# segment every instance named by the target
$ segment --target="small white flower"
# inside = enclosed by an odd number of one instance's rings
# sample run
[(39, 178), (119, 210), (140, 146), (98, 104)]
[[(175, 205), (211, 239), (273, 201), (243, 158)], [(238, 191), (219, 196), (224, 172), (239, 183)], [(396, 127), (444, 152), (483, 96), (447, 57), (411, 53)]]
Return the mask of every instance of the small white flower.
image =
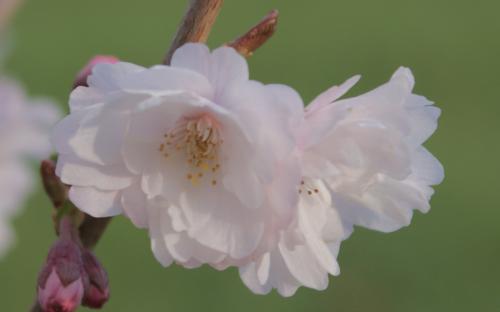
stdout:
[[(72, 185), (69, 197), (80, 209), (98, 218), (125, 213), (137, 227), (149, 228), (154, 254), (163, 265), (169, 265), (173, 260), (187, 267), (192, 267), (205, 263), (215, 264), (226, 258), (241, 259), (253, 253), (263, 237), (269, 209), (275, 209), (286, 218), (293, 213), (280, 207), (264, 203), (277, 175), (276, 171), (290, 155), (296, 144), (289, 122), (291, 115), (287, 102), (281, 101), (282, 95), (294, 92), (284, 86), (263, 84), (249, 80), (246, 61), (231, 48), (220, 48), (210, 53), (206, 46), (199, 44), (187, 44), (176, 51), (170, 66), (155, 66), (148, 69), (128, 63), (106, 64), (97, 65), (88, 80), (89, 87), (79, 87), (71, 94), (70, 103), (71, 113), (55, 127), (53, 141), (59, 154), (57, 173), (65, 183)], [(291, 203), (297, 200), (295, 185), (300, 178), (298, 159), (286, 162), (286, 171), (290, 173), (291, 180), (280, 185), (277, 196)], [(284, 208), (292, 210), (293, 206), (289, 204)]]
[(366, 94), (353, 98), (336, 101), (356, 83), (359, 77), (352, 78), (339, 87), (335, 86), (319, 96), (306, 109), (305, 120), (298, 134), (298, 150), (302, 157), (302, 170), (303, 179), (298, 189), (300, 197), (296, 219), (268, 248), (269, 252), (258, 255), (248, 264), (241, 263), (240, 272), (242, 279), (251, 290), (257, 293), (266, 293), (275, 287), (282, 296), (292, 296), (301, 285), (319, 290), (327, 288), (329, 273), (334, 275), (340, 273), (336, 260), (341, 241), (351, 233), (354, 224), (385, 232), (393, 231), (410, 223), (413, 208), (427, 213), (432, 192), (431, 185), (439, 184), (444, 176), (442, 166), (421, 144), (435, 131), (440, 110), (423, 97), (412, 94), (414, 80), (409, 70), (401, 67), (388, 83)]
[(13, 237), (9, 223), (12, 216), (21, 208), (23, 200), (31, 189), (33, 177), (26, 162), (28, 157), (39, 159), (47, 157), (51, 150), (48, 135), (50, 127), (55, 123), (59, 115), (54, 105), (48, 101), (27, 99), (22, 88), (13, 81), (0, 77), (0, 141), (3, 145), (0, 154), (0, 256), (12, 242)]

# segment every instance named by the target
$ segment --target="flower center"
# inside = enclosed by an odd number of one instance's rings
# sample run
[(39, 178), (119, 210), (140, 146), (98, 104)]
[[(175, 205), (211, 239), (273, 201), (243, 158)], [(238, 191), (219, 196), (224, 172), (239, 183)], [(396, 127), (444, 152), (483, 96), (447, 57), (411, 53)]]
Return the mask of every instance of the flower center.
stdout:
[(298, 193), (301, 194), (306, 194), (311, 196), (319, 193), (320, 192), (316, 185), (314, 185), (314, 183), (309, 182), (311, 181), (302, 180), (298, 189)]
[(164, 139), (160, 145), (158, 150), (167, 159), (171, 157), (175, 154), (180, 154), (182, 160), (186, 161), (189, 169), (186, 175), (187, 179), (195, 186), (199, 184), (201, 179), (207, 175), (211, 176), (211, 184), (215, 186), (217, 183), (216, 174), (220, 168), (218, 161), (218, 150), (223, 141), (220, 135), (220, 131), (218, 123), (208, 115), (204, 115), (194, 118), (184, 118), (178, 121), (172, 130), (164, 135)]

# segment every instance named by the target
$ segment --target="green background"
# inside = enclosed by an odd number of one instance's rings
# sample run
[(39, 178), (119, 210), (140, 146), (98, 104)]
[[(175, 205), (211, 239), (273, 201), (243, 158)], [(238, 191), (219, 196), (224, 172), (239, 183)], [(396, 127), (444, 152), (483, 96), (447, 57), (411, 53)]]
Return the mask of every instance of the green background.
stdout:
[[(281, 12), (279, 29), (274, 38), (250, 59), (252, 78), (260, 81), (286, 83), (299, 90), (306, 102), (328, 87), (358, 73), (365, 77), (349, 95), (364, 92), (386, 81), (399, 65), (411, 66), (416, 77), (416, 91), (434, 100), (443, 111), (438, 130), (426, 146), (444, 163), (446, 178), (433, 198), (431, 211), (426, 215), (416, 214), (410, 227), (391, 234), (383, 234), (359, 229), (342, 247), (339, 259), (342, 271), (324, 292), (302, 289), (292, 298), (282, 298), (275, 293), (264, 296), (254, 295), (242, 284), (235, 269), (219, 272), (206, 268), (187, 270), (174, 265), (164, 270), (152, 257), (146, 232), (135, 228), (123, 217), (116, 217), (96, 251), (110, 274), (112, 298), (103, 311), (382, 311), (500, 311), (500, 215), (498, 195), (500, 167), (500, 104), (498, 99), (500, 59), (500, 1), (419, 0), (354, 0), (348, 1), (304, 0), (263, 1), (227, 0), (209, 41), (211, 48), (237, 37), (274, 7)], [(162, 59), (185, 8), (186, 1), (120, 0), (29, 0), (16, 17), (12, 29), (14, 47), (7, 61), (7, 72), (25, 83), (33, 95), (47, 95), (57, 99), (65, 110), (69, 89), (75, 74), (93, 54), (114, 54), (125, 60), (150, 66)], [(0, 263), (0, 311), (26, 311), (34, 296), (36, 275), (54, 237), (51, 227), (49, 201), (39, 190), (27, 203), (23, 214), (16, 218), (17, 244)]]

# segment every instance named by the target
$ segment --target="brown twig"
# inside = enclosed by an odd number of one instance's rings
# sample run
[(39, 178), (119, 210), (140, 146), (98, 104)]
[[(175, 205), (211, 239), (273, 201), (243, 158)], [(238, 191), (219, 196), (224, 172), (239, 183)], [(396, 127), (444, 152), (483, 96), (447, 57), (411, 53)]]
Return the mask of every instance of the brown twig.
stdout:
[(16, 10), (20, 5), (22, 1), (23, 0), (0, 0), (0, 33), (3, 29), (9, 22)]
[(253, 27), (246, 33), (232, 42), (226, 45), (235, 48), (242, 56), (248, 57), (252, 55), (254, 51), (264, 44), (274, 33), (276, 29), (279, 14), (277, 10), (273, 10), (261, 20), (258, 24)]
[(165, 58), (163, 64), (169, 64), (176, 49), (188, 42), (206, 42), (207, 38), (222, 6), (224, 0), (190, 0), (188, 9), (181, 22), (175, 37)]
[(40, 167), (40, 173), (42, 178), (42, 182), (46, 193), (51, 200), (56, 210), (62, 207), (63, 203), (67, 200), (68, 189), (69, 189), (67, 185), (63, 184), (55, 172), (55, 165), (53, 161), (49, 160), (42, 160)]
[(79, 228), (80, 238), (83, 246), (88, 249), (92, 250), (96, 245), (105, 231), (110, 222), (112, 218), (111, 217), (101, 218), (95, 218), (89, 215), (85, 214), (84, 219)]
[(31, 306), (30, 312), (44, 312), (38, 302), (38, 300), (36, 300), (32, 307)]

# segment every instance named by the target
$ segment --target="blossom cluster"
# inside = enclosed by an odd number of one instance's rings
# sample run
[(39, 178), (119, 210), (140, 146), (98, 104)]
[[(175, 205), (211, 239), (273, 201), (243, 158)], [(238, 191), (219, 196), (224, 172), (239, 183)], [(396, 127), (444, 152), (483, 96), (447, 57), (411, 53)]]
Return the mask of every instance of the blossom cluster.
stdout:
[(56, 172), (64, 183), (71, 185), (69, 197), (78, 208), (95, 217), (106, 217), (124, 214), (138, 227), (148, 229), (154, 256), (166, 267), (174, 262), (190, 269), (206, 264), (218, 269), (236, 266), (244, 283), (255, 293), (264, 294), (274, 288), (283, 296), (292, 296), (301, 285), (319, 290), (327, 288), (329, 274), (336, 275), (340, 272), (337, 257), (341, 242), (350, 236), (355, 225), (388, 233), (410, 224), (413, 210), (428, 212), (432, 187), (443, 179), (443, 170), (440, 164), (422, 145), (436, 129), (440, 110), (424, 97), (412, 93), (414, 79), (409, 69), (399, 68), (387, 83), (365, 94), (352, 98), (340, 99), (359, 80), (357, 76), (327, 90), (306, 106), (297, 92), (285, 85), (265, 84), (250, 80), (246, 60), (232, 48), (223, 47), (210, 52), (206, 45), (189, 43), (175, 51), (170, 66), (160, 65), (147, 68), (124, 62), (96, 65), (84, 86), (77, 87), (70, 96), (70, 114), (56, 125), (52, 139), (59, 155)]

